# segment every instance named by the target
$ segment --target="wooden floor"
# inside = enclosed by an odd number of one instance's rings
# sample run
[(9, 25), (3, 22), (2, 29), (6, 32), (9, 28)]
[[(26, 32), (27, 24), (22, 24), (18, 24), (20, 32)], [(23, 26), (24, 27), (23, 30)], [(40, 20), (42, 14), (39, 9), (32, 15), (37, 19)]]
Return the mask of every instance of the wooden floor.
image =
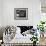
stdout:
[(40, 39), (40, 43), (38, 44), (42, 45), (46, 45), (46, 37), (41, 37)]

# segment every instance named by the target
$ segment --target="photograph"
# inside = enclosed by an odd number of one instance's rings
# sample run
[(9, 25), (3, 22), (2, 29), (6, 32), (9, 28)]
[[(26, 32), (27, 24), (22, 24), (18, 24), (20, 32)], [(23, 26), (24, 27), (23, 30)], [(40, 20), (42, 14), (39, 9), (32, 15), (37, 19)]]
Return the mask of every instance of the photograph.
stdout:
[(28, 20), (28, 8), (14, 8), (14, 20)]

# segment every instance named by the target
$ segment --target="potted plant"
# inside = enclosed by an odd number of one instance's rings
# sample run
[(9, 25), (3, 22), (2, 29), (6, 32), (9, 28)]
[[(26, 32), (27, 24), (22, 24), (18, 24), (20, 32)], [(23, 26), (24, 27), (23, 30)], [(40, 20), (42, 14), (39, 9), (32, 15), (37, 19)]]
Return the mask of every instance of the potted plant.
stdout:
[(37, 36), (33, 36), (31, 40), (32, 42), (33, 40), (33, 46), (36, 46), (36, 44), (38, 40)]
[(41, 36), (44, 37), (44, 29), (45, 25), (44, 27), (45, 22), (42, 21), (41, 20), (39, 25), (37, 25), (37, 29), (41, 31), (39, 32), (43, 35)]

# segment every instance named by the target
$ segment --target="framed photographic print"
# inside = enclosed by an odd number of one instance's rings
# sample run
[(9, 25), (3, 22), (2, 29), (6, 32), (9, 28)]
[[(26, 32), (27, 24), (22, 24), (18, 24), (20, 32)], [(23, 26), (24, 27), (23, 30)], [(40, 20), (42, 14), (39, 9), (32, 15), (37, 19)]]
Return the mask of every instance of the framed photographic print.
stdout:
[(14, 20), (27, 20), (28, 18), (28, 8), (14, 8)]

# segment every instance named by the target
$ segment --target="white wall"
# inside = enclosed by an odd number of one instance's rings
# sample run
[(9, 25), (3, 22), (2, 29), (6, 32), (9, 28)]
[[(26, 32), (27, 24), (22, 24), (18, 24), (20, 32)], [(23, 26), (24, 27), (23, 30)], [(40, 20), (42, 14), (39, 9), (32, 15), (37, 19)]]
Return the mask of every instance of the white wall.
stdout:
[(40, 0), (33, 0), (32, 6), (32, 10), (33, 20), (33, 25), (34, 27), (38, 25), (36, 24), (39, 24), (41, 17), (40, 13), (41, 14), (40, 12), (41, 8), (41, 4)]
[[(36, 26), (40, 19), (40, 0), (2, 0), (3, 2), (3, 6), (2, 10), (3, 8), (2, 13), (3, 11), (2, 17), (3, 15), (2, 20), (2, 25), (5, 25), (3, 26), (8, 25), (32, 25)], [(14, 8), (28, 8), (28, 20), (14, 20)]]
[(1, 0), (0, 1), (0, 25), (1, 23)]

